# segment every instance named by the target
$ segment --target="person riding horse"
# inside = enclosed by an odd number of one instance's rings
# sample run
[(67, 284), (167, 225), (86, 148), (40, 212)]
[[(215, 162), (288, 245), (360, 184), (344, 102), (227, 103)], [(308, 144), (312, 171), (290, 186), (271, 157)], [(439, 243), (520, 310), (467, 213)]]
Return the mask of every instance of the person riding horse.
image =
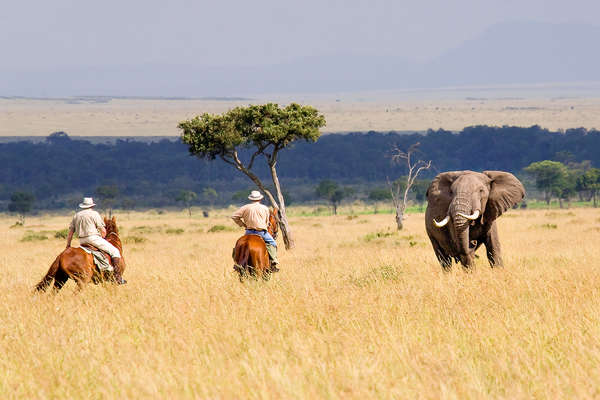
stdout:
[(234, 213), (231, 217), (236, 224), (246, 229), (245, 235), (251, 234), (260, 236), (264, 240), (271, 264), (271, 269), (274, 273), (280, 270), (276, 267), (279, 263), (277, 257), (277, 243), (267, 230), (269, 221), (269, 208), (259, 202), (265, 197), (259, 191), (253, 190), (247, 198), (252, 202), (243, 206)]
[(119, 250), (105, 239), (106, 235), (106, 227), (104, 222), (98, 212), (92, 209), (96, 205), (91, 197), (87, 197), (78, 205), (82, 210), (78, 211), (73, 218), (70, 224), (66, 248), (70, 247), (73, 235), (76, 233), (81, 245), (85, 244), (89, 244), (109, 254), (113, 262), (115, 281), (119, 284), (123, 284), (127, 283), (122, 277), (123, 266)]

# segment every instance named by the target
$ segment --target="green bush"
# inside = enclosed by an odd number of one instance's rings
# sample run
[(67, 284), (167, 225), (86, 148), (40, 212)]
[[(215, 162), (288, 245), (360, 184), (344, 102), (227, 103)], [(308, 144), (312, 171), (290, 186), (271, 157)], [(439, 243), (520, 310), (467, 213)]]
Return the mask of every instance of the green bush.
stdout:
[(184, 233), (184, 229), (178, 228), (170, 228), (165, 231), (168, 234), (180, 234)]
[(69, 230), (70, 229), (66, 228), (55, 232), (54, 234), (54, 238), (61, 239), (66, 239), (68, 236)]
[(222, 225), (215, 225), (211, 227), (207, 232), (212, 233), (218, 232), (233, 231), (236, 229), (234, 228)]
[(32, 232), (30, 231), (25, 234), (21, 240), (23, 242), (37, 241), (48, 240), (48, 238), (44, 233), (36, 232)]

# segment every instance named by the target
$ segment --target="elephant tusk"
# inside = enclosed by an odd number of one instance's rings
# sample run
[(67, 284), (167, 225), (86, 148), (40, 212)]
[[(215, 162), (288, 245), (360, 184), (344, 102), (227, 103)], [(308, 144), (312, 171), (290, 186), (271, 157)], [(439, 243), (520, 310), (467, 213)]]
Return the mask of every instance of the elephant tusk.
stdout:
[(461, 216), (470, 220), (474, 220), (478, 218), (480, 214), (480, 212), (481, 211), (477, 210), (471, 215), (468, 215), (457, 212), (457, 215)]
[(446, 226), (448, 222), (450, 217), (447, 215), (443, 220), (439, 222), (434, 218), (433, 217), (433, 221), (436, 227), (440, 228)]

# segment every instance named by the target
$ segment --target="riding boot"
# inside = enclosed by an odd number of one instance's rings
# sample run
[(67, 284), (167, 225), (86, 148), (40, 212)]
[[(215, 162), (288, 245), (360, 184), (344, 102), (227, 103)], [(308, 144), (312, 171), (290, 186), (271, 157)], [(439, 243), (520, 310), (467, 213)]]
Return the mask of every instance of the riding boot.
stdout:
[(276, 266), (279, 264), (277, 257), (277, 247), (267, 244), (266, 243), (267, 253), (268, 251), (271, 266), (270, 267), (271, 272), (278, 272), (279, 270), (280, 269)]
[(123, 279), (122, 274), (123, 270), (122, 263), (122, 259), (118, 257), (114, 257), (112, 258), (114, 270), (114, 277), (115, 283), (120, 285), (125, 283), (126, 285), (127, 281)]

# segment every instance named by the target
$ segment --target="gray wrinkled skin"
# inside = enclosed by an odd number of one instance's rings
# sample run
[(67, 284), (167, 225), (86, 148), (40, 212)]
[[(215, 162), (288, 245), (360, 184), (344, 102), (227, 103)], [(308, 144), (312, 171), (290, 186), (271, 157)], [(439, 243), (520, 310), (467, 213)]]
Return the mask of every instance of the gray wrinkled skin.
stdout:
[[(439, 173), (429, 186), (427, 193), (428, 204), (425, 215), (425, 226), (437, 258), (444, 270), (450, 270), (453, 260), (461, 263), (466, 270), (471, 270), (474, 265), (474, 253), (481, 244), (485, 245), (488, 259), (491, 267), (503, 265), (496, 223), (497, 218), (524, 198), (525, 190), (522, 184), (513, 174), (501, 171), (485, 171), (481, 173), (466, 170)], [(441, 221), (448, 215), (450, 220), (443, 228), (436, 227), (433, 220)], [(457, 213), (473, 216), (475, 211), (479, 211), (479, 216), (472, 221)]]

